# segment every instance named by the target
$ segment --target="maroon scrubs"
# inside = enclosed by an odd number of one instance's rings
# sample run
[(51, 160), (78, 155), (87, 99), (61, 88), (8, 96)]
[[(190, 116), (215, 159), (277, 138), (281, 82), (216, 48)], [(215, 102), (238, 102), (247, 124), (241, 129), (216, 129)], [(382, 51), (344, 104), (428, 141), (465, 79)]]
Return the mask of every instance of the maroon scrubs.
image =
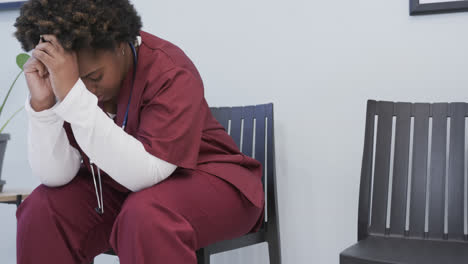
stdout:
[(195, 250), (217, 241), (236, 237), (259, 229), (263, 220), (264, 194), (261, 181), (262, 169), (259, 162), (241, 153), (232, 139), (212, 115), (205, 99), (202, 80), (196, 68), (187, 56), (177, 46), (141, 30), (142, 43), (138, 52), (135, 85), (131, 87), (133, 69), (129, 70), (120, 90), (115, 123), (120, 126), (123, 121), (129, 97), (132, 93), (126, 132), (140, 141), (149, 153), (178, 167), (173, 174), (159, 184), (133, 193), (103, 172), (104, 215), (97, 214), (94, 209), (97, 204), (87, 156), (80, 148), (73, 136), (70, 124), (64, 124), (71, 145), (78, 149), (83, 157), (84, 163), (75, 178), (67, 185), (55, 188), (40, 185), (21, 205), (17, 212), (18, 225), (17, 238), (17, 263), (88, 263), (97, 255), (112, 247), (123, 264), (148, 263), (196, 263)]

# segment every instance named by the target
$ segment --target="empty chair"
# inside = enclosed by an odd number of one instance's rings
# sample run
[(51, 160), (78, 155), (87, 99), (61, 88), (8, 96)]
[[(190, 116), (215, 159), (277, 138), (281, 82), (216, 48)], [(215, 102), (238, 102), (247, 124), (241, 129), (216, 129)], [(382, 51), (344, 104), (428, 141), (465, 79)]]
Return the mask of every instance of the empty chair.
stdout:
[(380, 102), (369, 100), (367, 106), (367, 111), (359, 199), (358, 226), (358, 242), (340, 253), (340, 264), (398, 263), (445, 264), (468, 263), (468, 254), (466, 185), (467, 173), (467, 131), (468, 103), (404, 103)]

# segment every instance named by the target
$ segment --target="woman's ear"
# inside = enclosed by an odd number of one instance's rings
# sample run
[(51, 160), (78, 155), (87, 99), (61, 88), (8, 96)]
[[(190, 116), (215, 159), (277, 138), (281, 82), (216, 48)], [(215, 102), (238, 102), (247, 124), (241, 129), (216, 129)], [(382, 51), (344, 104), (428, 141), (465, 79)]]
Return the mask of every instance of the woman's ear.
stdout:
[(117, 46), (115, 51), (117, 56), (124, 56), (125, 54), (125, 42), (120, 42)]

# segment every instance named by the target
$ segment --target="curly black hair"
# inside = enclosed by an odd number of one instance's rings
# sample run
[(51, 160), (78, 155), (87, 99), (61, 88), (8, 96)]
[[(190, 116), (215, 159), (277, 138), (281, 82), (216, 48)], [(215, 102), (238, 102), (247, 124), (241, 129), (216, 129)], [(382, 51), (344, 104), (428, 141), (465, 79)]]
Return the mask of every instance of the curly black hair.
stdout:
[(41, 34), (52, 34), (56, 36), (58, 40), (65, 50), (71, 50), (75, 51), (85, 48), (91, 48), (97, 50), (108, 50), (113, 49), (121, 42), (135, 41), (142, 26), (141, 19), (132, 4), (127, 0), (30, 0), (23, 4), (20, 10), (20, 15), (16, 20), (14, 25), (17, 30), (14, 35), (21, 44), (23, 49), (27, 51), (33, 50), (38, 43)]

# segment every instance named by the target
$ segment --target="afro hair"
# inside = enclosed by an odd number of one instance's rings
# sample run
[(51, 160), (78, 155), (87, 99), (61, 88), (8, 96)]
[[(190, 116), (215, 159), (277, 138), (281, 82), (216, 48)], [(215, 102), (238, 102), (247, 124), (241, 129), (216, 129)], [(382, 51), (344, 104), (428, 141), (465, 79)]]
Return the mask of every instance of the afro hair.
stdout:
[(142, 26), (141, 19), (132, 4), (127, 0), (30, 0), (23, 4), (20, 10), (20, 14), (15, 23), (16, 31), (14, 35), (22, 45), (23, 50), (29, 51), (35, 48), (39, 41), (40, 35), (45, 34), (50, 34), (55, 35), (65, 50), (71, 50), (75, 51), (85, 48), (89, 48), (97, 50), (109, 50), (113, 49), (121, 42), (135, 41)]

